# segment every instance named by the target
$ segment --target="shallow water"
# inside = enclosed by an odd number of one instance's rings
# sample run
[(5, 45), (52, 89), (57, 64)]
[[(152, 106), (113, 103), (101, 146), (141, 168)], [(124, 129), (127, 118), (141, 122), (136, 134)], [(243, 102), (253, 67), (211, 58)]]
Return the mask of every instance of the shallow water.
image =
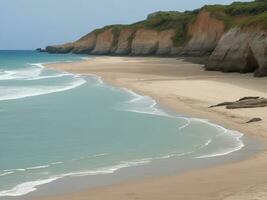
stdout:
[(18, 196), (27, 194), (36, 190), (36, 186), (46, 184), (65, 177), (82, 176), (113, 173), (119, 169), (134, 166), (145, 165), (154, 160), (159, 160), (173, 157), (187, 159), (201, 159), (228, 155), (243, 148), (242, 134), (238, 132), (229, 130), (204, 120), (183, 117), (166, 111), (160, 108), (152, 98), (139, 95), (129, 90), (117, 88), (106, 84), (97, 76), (83, 76), (47, 69), (41, 64), (55, 62), (66, 62), (84, 59), (84, 57), (73, 55), (54, 55), (29, 51), (0, 51), (0, 195), (0, 199), (10, 196)]

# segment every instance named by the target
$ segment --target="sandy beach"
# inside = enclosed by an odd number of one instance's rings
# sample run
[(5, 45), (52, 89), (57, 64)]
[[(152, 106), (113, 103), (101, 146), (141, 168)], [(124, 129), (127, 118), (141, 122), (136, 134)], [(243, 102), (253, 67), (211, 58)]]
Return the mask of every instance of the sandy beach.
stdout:
[[(228, 110), (223, 107), (213, 108), (208, 108), (209, 106), (226, 101), (234, 101), (246, 96), (258, 96), (267, 98), (267, 78), (254, 78), (252, 74), (239, 74), (235, 73), (227, 74), (219, 72), (209, 72), (204, 70), (202, 65), (187, 62), (182, 59), (172, 58), (150, 58), (114, 57), (95, 57), (84, 61), (71, 63), (51, 64), (47, 66), (56, 69), (81, 74), (95, 74), (103, 78), (103, 80), (116, 86), (121, 87), (128, 88), (141, 94), (150, 96), (157, 100), (162, 106), (187, 116), (206, 119), (230, 129), (236, 130), (261, 140), (267, 143), (267, 107), (261, 108), (253, 108)], [(177, 176), (158, 177), (92, 189), (68, 195), (45, 198), (42, 198), (46, 200), (82, 200), (86, 199), (95, 200), (105, 199), (118, 200), (130, 200), (134, 199), (145, 200), (155, 199), (162, 200), (172, 200), (176, 199), (187, 200), (249, 200), (253, 199), (258, 200), (267, 199), (267, 152), (265, 151), (249, 159), (242, 161), (210, 168), (191, 171)], [(247, 124), (246, 122), (255, 117), (263, 119), (261, 122)]]

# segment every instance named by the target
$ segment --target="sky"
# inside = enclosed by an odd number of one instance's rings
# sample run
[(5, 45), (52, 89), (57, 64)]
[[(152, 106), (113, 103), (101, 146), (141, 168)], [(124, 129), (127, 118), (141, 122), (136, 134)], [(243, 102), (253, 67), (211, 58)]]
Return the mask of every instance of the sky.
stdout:
[(195, 9), (207, 4), (229, 4), (234, 0), (94, 0), (96, 1), (88, 0), (0, 0), (0, 49), (35, 49), (39, 47), (44, 47), (48, 45), (59, 44), (75, 40), (96, 28), (111, 24), (124, 24), (131, 23), (145, 19), (148, 14), (157, 11), (182, 11)]

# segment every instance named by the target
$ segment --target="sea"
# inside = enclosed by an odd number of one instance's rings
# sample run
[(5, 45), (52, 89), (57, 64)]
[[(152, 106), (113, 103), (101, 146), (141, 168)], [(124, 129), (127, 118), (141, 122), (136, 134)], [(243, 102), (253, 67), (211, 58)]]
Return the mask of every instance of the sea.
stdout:
[(59, 71), (43, 67), (47, 63), (65, 63), (90, 59), (90, 56), (82, 55), (64, 54), (66, 55), (41, 53), (33, 51), (0, 51), (0, 200), (9, 197), (19, 197), (35, 192), (43, 186), (64, 178), (83, 176), (89, 178), (101, 174), (111, 174), (121, 169), (139, 166), (144, 166), (156, 160), (163, 160), (173, 158), (179, 159), (202, 160), (207, 158), (231, 156), (234, 152), (241, 151), (245, 146), (242, 133), (224, 128), (218, 125), (211, 123), (207, 120), (188, 117), (167, 110), (162, 107), (151, 97), (138, 94), (125, 88), (115, 87), (104, 82), (100, 77), (93, 75), (88, 76)]

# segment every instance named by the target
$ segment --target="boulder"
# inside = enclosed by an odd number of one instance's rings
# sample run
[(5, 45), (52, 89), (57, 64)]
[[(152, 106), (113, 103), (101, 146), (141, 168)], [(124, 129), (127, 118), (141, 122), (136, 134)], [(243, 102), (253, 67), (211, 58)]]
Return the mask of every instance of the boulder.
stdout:
[(74, 46), (74, 43), (67, 43), (62, 45), (48, 46), (46, 47), (46, 51), (50, 53), (69, 53), (73, 50)]
[(260, 118), (252, 118), (252, 119), (246, 122), (246, 123), (250, 123), (262, 121), (262, 119)]

